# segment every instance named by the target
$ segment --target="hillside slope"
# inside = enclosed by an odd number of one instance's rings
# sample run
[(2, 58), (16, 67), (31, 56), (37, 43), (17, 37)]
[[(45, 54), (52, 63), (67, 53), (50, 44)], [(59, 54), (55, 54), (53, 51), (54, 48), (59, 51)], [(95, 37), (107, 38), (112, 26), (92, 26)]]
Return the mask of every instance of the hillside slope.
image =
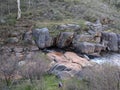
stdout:
[[(11, 4), (15, 4), (15, 1), (11, 2), (10, 1), (6, 3), (5, 0), (3, 3), (1, 0), (2, 5), (1, 8), (0, 33), (3, 36), (0, 36), (2, 42), (4, 39), (9, 38), (9, 33), (16, 31), (22, 33), (23, 33), (26, 31), (30, 30), (35, 27), (48, 27), (52, 33), (56, 33), (56, 25), (70, 23), (80, 24), (85, 29), (83, 21), (89, 21), (94, 22), (98, 19), (100, 19), (103, 24), (109, 24), (109, 27), (111, 27), (112, 31), (119, 32), (120, 28), (120, 14), (119, 7), (117, 8), (110, 4), (105, 1), (109, 1), (107, 0), (38, 0), (29, 0), (31, 1), (30, 3), (27, 1), (22, 0), (21, 3), (22, 14), (22, 18), (20, 20), (16, 20), (17, 9), (16, 6)], [(9, 5), (9, 10), (5, 8)], [(4, 11), (4, 8), (6, 12), (1, 12)]]

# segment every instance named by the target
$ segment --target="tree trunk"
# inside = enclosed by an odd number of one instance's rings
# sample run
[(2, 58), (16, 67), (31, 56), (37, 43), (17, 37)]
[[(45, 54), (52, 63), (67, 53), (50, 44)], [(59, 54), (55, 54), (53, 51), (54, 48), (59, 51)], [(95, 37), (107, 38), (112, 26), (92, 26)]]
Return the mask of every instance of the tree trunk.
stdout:
[(21, 11), (20, 4), (20, 0), (17, 0), (18, 12), (17, 19), (20, 19), (21, 17)]

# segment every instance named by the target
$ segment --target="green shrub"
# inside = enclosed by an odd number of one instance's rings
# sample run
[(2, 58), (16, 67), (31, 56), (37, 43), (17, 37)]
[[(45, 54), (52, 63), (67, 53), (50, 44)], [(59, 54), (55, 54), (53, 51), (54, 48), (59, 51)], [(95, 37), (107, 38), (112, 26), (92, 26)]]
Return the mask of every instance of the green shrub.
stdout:
[(81, 81), (76, 78), (72, 78), (72, 79), (65, 81), (64, 80), (64, 85), (63, 90), (87, 90), (85, 88), (87, 87), (83, 84), (85, 83)]

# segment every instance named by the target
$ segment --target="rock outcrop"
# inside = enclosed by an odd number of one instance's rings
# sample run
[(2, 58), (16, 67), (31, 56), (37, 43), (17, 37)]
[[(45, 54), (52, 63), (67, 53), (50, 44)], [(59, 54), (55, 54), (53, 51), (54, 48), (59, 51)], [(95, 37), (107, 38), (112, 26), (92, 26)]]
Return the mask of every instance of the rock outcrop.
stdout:
[(116, 33), (114, 33), (102, 32), (102, 43), (106, 46), (107, 50), (112, 51), (118, 51), (118, 37)]
[[(82, 34), (77, 34), (75, 30), (80, 30), (80, 26), (79, 25), (71, 24), (59, 25), (58, 28), (60, 30), (67, 30), (65, 29), (71, 30), (71, 29), (74, 31), (65, 32), (61, 32), (58, 36), (57, 35), (54, 39), (50, 36), (49, 31), (47, 28), (37, 29), (33, 30), (33, 36), (36, 43), (39, 48), (42, 49), (49, 47), (56, 46), (59, 48), (67, 48), (74, 49), (79, 52), (82, 53), (93, 55), (96, 54), (94, 55), (98, 55), (102, 52), (100, 51), (111, 51), (115, 52), (119, 51), (120, 45), (120, 35), (115, 33), (109, 32), (107, 32), (103, 31), (103, 27), (99, 20), (96, 23), (86, 22), (86, 24), (89, 28), (89, 29), (86, 33)], [(26, 35), (26, 40), (30, 41), (29, 40), (28, 38), (27, 40), (27, 32)]]
[[(72, 52), (67, 52), (64, 54), (57, 52), (51, 52), (53, 53), (48, 53), (47, 56), (49, 57), (52, 62), (51, 63), (50, 68), (48, 72), (54, 74), (62, 79), (66, 79), (66, 77), (69, 78), (67, 77), (72, 77), (78, 72), (81, 70), (82, 70), (83, 67), (92, 66), (92, 65), (87, 59), (79, 57), (78, 55)], [(66, 75), (64, 74), (67, 73)]]
[(53, 44), (53, 40), (49, 33), (49, 30), (47, 28), (43, 28), (41, 29), (37, 29), (33, 30), (32, 34), (33, 32), (33, 37), (35, 41), (35, 42), (40, 49), (45, 49), (43, 48), (51, 47)]
[(95, 32), (91, 34), (86, 34), (76, 35), (74, 36), (73, 41), (72, 43), (74, 48), (75, 48), (75, 50), (82, 53), (91, 54), (97, 52), (98, 54), (102, 51), (101, 50), (105, 49), (102, 47), (104, 47), (101, 43), (100, 45), (101, 39), (101, 32)]
[(64, 48), (70, 46), (70, 45), (72, 42), (74, 33), (70, 32), (64, 32), (60, 33), (60, 34), (56, 42), (57, 42), (57, 47), (60, 48)]

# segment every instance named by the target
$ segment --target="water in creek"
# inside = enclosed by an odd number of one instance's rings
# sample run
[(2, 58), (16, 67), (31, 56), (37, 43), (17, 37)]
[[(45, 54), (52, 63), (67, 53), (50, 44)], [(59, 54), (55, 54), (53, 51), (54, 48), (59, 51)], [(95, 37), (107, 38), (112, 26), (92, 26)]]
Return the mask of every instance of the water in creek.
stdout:
[(104, 62), (112, 63), (116, 64), (120, 66), (120, 54), (114, 53), (108, 53), (110, 54), (106, 54), (100, 57), (95, 58), (90, 60), (93, 60), (91, 61), (98, 63), (99, 64), (106, 63)]

